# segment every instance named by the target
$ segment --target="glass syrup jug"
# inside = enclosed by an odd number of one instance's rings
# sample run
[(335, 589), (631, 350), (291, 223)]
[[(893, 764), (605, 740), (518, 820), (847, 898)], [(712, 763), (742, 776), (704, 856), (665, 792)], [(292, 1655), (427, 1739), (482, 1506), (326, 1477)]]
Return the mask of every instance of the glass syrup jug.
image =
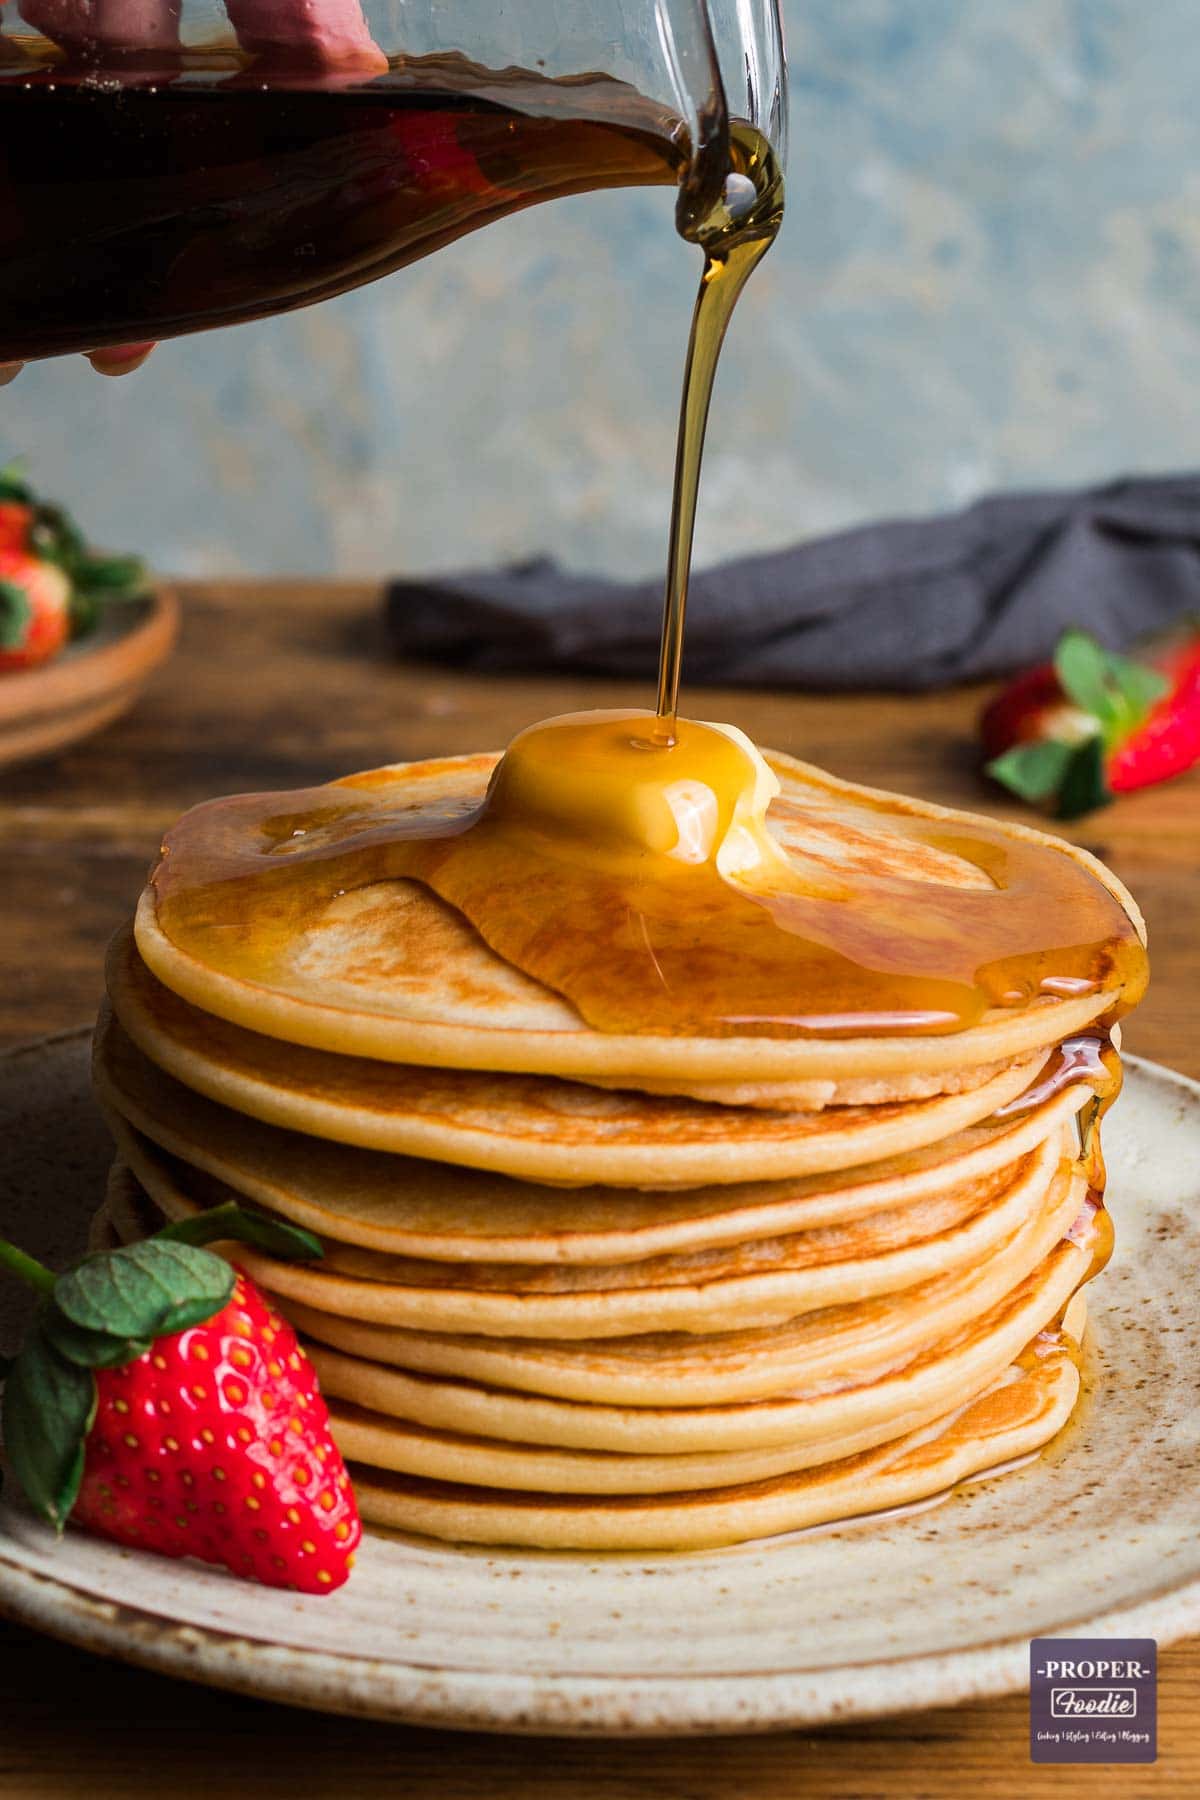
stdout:
[(778, 0), (296, 0), (8, 0), (0, 20), (0, 363), (154, 339), (238, 322), (312, 303), (393, 271), (489, 221), (541, 200), (614, 185), (677, 184), (679, 231), (703, 242), (705, 222), (748, 206), (747, 158), (782, 157), (786, 120), (785, 69)]

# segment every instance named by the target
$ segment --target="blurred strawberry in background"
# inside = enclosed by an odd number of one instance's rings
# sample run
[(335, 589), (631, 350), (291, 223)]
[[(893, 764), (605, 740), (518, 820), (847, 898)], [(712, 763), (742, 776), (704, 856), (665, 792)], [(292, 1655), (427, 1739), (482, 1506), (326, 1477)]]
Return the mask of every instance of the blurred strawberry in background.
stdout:
[(979, 721), (988, 774), (1025, 800), (1046, 805), (1061, 819), (1073, 819), (1111, 801), (1114, 796), (1180, 775), (1200, 761), (1200, 620), (1191, 620), (1132, 659), (1107, 651), (1082, 630), (1066, 632), (1052, 662), (1035, 668), (1008, 684), (985, 708)]
[(0, 673), (31, 668), (53, 658), (68, 642), (92, 630), (106, 607), (140, 597), (148, 589), (145, 567), (136, 557), (94, 554), (67, 511), (38, 497), (16, 464), (0, 469)]

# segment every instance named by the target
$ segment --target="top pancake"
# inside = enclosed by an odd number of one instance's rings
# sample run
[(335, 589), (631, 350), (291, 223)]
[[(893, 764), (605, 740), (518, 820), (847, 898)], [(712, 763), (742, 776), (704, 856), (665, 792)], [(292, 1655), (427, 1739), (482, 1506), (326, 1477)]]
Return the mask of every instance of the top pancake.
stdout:
[[(1057, 1000), (1041, 995), (987, 1013), (980, 1024), (941, 1036), (797, 1037), (706, 1037), (596, 1031), (563, 998), (496, 957), (465, 919), (418, 882), (386, 880), (330, 894), (299, 934), (259, 956), (244, 931), (207, 933), (203, 957), (170, 937), (151, 884), (139, 905), (135, 935), (143, 959), (163, 983), (194, 1006), (253, 1032), (299, 1045), (384, 1061), (663, 1084), (710, 1099), (800, 1106), (916, 1096), (915, 1079), (1000, 1064), (1049, 1046), (1111, 1010), (1121, 995), (1116, 971), (1094, 991)], [(970, 815), (844, 783), (790, 758), (772, 755), (769, 763), (784, 786), (767, 819), (777, 840), (836, 874), (864, 881), (881, 871), (912, 884), (915, 909), (924, 890), (991, 886), (986, 874), (952, 850), (953, 829), (982, 823)], [(391, 809), (437, 804), (469, 806), (481, 798), (497, 757), (475, 756), (392, 767), (329, 785), (331, 798), (348, 788)], [(1087, 870), (1142, 932), (1136, 905), (1116, 878), (1087, 853), (1026, 827), (990, 827)], [(946, 848), (915, 840), (901, 828), (915, 819), (945, 826)], [(838, 1084), (871, 1079), (899, 1085), (869, 1094), (836, 1091)], [(824, 1084), (822, 1093), (796, 1084)]]

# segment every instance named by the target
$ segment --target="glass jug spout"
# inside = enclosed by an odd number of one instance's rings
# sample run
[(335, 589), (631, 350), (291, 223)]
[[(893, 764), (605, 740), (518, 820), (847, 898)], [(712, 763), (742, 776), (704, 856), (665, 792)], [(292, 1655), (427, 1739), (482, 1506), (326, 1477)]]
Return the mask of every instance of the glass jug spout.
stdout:
[(786, 160), (787, 136), (786, 58), (778, 0), (654, 0), (665, 65), (672, 76), (675, 99), (688, 132), (689, 154), (677, 201), (677, 226), (682, 236), (694, 239), (724, 199), (733, 167), (730, 136), (731, 119), (757, 132), (780, 169)]

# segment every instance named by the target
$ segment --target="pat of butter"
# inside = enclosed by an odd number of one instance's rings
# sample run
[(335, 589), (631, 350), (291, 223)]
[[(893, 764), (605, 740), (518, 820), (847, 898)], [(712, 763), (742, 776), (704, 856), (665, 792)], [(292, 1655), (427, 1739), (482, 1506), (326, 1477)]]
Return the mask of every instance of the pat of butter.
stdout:
[(551, 834), (557, 844), (586, 846), (589, 854), (620, 862), (658, 857), (687, 865), (715, 863), (722, 875), (745, 875), (783, 857), (766, 830), (766, 811), (780, 784), (752, 742), (734, 726), (679, 720), (672, 742), (660, 735), (661, 723), (652, 712), (594, 711), (561, 716), (531, 727), (514, 738), (493, 776), (484, 813), (497, 825)]

